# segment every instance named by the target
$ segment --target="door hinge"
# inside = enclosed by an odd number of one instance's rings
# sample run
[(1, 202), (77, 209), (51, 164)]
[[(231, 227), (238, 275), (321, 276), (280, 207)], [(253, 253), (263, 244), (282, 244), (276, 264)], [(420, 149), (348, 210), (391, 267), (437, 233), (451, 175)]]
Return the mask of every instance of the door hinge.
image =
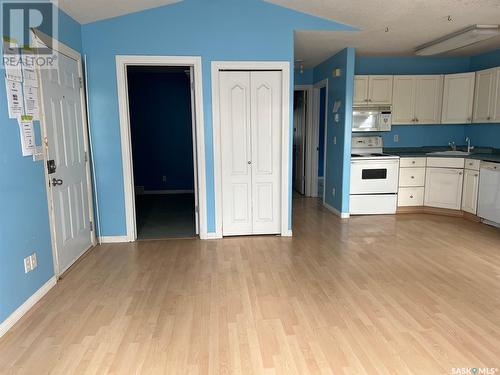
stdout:
[(84, 78), (80, 77), (77, 79), (79, 80), (79, 84), (80, 88), (83, 88), (83, 79)]
[(94, 226), (93, 221), (90, 221), (90, 231), (93, 232), (94, 230)]
[(86, 150), (84, 153), (84, 161), (87, 162), (88, 162), (88, 153)]

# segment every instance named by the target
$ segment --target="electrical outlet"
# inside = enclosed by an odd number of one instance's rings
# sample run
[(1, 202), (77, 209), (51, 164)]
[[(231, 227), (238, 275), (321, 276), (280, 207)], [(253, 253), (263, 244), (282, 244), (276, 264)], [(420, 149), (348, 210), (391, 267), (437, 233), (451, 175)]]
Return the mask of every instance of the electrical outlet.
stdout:
[(164, 176), (166, 175), (162, 176), (162, 181), (165, 182), (166, 182), (166, 176)]
[(32, 270), (36, 269), (38, 265), (37, 260), (37, 256), (35, 251), (30, 257), (31, 259), (31, 270)]
[(334, 187), (332, 190), (332, 195), (335, 196), (336, 194), (336, 190)]
[(395, 143), (399, 142), (399, 135), (397, 134), (395, 134), (393, 138), (393, 139)]
[(336, 145), (337, 143), (337, 139), (335, 135), (333, 138), (333, 144)]
[(25, 273), (27, 273), (31, 271), (31, 256), (27, 256), (29, 257), (24, 258), (24, 265)]

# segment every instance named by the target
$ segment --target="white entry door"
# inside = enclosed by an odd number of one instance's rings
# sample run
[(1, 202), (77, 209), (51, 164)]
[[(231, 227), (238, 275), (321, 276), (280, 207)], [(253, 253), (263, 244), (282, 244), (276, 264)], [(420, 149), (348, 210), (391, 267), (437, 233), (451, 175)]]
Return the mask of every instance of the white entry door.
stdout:
[(281, 132), (282, 94), (281, 89), (282, 71), (220, 71), (220, 103), (222, 175), (223, 235), (272, 234), (281, 232)]
[(79, 68), (79, 63), (75, 60), (59, 53), (58, 68), (40, 71), (44, 118), (46, 133), (47, 160), (53, 160), (55, 167), (55, 172), (49, 174), (49, 194), (52, 199), (53, 230), (57, 260), (57, 273), (61, 274), (79, 258), (93, 243), (93, 234), (91, 226), (89, 191), (88, 156), (86, 152), (87, 136), (84, 131)]

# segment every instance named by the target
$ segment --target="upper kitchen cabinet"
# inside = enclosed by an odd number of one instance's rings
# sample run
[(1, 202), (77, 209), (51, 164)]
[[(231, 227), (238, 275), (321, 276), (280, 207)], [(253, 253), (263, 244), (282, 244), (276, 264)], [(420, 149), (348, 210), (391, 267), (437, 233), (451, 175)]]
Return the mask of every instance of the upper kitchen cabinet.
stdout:
[(500, 84), (500, 68), (493, 68), (476, 72), (476, 78), (474, 102), (474, 109), (473, 122), (475, 123), (500, 122), (500, 104), (497, 103), (497, 98), (499, 98)]
[(441, 123), (446, 124), (454, 124), (471, 123), (473, 108), (474, 94), (475, 72), (470, 73), (450, 74), (444, 76), (444, 84), (442, 110)]
[(401, 75), (394, 77), (393, 92), (393, 124), (435, 124), (440, 123), (441, 113), (441, 106), (443, 82), (443, 75)]
[(354, 105), (391, 105), (392, 101), (393, 75), (356, 75), (354, 79), (354, 95), (353, 99)]
[(369, 76), (365, 75), (356, 75), (354, 78), (354, 92), (353, 101), (354, 105), (368, 104), (368, 92)]

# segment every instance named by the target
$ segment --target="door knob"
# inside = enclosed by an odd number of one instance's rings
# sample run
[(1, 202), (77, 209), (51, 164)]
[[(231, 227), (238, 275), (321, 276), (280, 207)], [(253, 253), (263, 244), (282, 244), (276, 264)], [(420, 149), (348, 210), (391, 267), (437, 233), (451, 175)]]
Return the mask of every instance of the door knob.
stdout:
[(52, 185), (54, 186), (61, 185), (63, 184), (63, 180), (62, 179), (58, 179), (54, 178), (52, 180)]
[(250, 164), (253, 162), (249, 161), (246, 163), (250, 165)]

